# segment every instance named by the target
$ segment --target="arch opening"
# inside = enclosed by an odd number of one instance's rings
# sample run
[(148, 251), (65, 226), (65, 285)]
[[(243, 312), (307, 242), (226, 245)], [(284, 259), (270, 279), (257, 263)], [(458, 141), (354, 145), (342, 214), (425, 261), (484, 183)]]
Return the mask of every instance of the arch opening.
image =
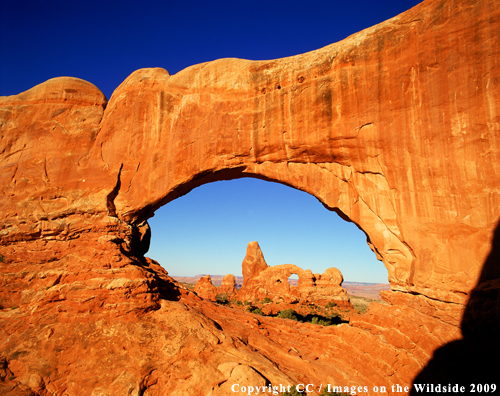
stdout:
[(292, 273), (288, 278), (288, 283), (290, 287), (290, 290), (293, 290), (297, 288), (298, 286), (299, 279), (299, 275), (296, 273)]
[[(336, 267), (344, 274), (344, 280), (348, 282), (388, 283), (387, 270), (368, 246), (366, 234), (347, 218), (338, 216), (338, 211), (328, 210), (312, 195), (281, 183), (254, 176), (239, 178), (223, 177), (216, 181), (200, 182), (190, 190), (180, 190), (166, 198), (168, 205), (164, 204), (149, 221), (152, 231), (151, 247), (147, 255), (157, 261), (174, 277), (195, 277), (208, 274), (217, 275), (233, 274), (237, 277), (242, 276), (241, 265), (248, 242), (258, 240), (269, 266), (293, 263), (304, 270), (309, 269), (314, 273), (323, 273), (327, 268)], [(290, 280), (282, 279), (293, 287), (298, 283), (298, 274)]]

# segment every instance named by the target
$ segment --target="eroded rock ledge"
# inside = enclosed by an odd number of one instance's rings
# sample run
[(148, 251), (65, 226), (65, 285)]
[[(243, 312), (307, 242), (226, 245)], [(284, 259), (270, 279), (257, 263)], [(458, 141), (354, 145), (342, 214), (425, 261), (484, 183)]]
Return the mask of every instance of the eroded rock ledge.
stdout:
[[(479, 377), (488, 380), (488, 355), (498, 351), (499, 296), (500, 140), (500, 35), (500, 5), (498, 0), (429, 0), (394, 18), (327, 47), (298, 56), (269, 61), (226, 59), (193, 66), (171, 77), (165, 69), (144, 69), (136, 71), (116, 89), (109, 101), (93, 84), (74, 78), (55, 78), (16, 96), (0, 98), (0, 305), (0, 375), (3, 394), (161, 394), (166, 389), (182, 394), (224, 394), (231, 379), (257, 375), (273, 383), (301, 381), (361, 385), (410, 384), (414, 381), (466, 381)], [(325, 332), (307, 327), (291, 329), (241, 313), (221, 312), (177, 285), (158, 264), (143, 257), (149, 242), (148, 218), (160, 207), (205, 182), (249, 176), (284, 183), (314, 195), (329, 209), (354, 222), (366, 233), (368, 243), (387, 268), (392, 291), (382, 294), (389, 305), (375, 305), (364, 317)], [(474, 367), (463, 367), (462, 361), (474, 362)]]

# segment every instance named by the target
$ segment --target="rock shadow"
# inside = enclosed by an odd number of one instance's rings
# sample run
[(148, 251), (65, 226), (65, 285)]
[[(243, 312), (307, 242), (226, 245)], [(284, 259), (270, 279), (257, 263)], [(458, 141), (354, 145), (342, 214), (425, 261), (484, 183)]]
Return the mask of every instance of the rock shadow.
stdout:
[[(459, 385), (458, 390), (462, 385), (464, 394), (485, 392), (492, 394), (492, 383), (496, 386), (495, 394), (499, 393), (500, 373), (497, 359), (500, 354), (500, 221), (494, 232), (491, 251), (485, 262), (480, 276), (476, 286), (472, 291), (464, 312), (461, 323), (462, 339), (451, 342), (435, 350), (432, 358), (419, 374), (415, 377), (410, 395), (437, 393), (443, 393), (442, 389), (438, 390), (437, 385)], [(417, 384), (433, 384), (434, 388), (426, 388), (422, 391), (417, 391)]]

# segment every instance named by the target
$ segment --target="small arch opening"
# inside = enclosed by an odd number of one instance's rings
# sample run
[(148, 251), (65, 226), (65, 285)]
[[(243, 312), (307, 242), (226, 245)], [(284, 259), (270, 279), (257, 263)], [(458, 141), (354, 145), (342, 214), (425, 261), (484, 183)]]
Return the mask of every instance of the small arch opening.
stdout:
[(290, 289), (293, 290), (293, 288), (297, 288), (298, 286), (298, 281), (299, 277), (298, 274), (291, 274), (288, 279), (288, 282), (290, 286)]

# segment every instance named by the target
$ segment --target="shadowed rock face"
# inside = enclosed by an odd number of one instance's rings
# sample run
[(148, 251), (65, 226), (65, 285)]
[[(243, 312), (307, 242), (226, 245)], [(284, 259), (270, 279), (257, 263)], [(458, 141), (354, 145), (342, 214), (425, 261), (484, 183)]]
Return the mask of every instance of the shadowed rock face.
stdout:
[[(498, 274), (493, 233), (500, 217), (500, 65), (500, 3), (496, 0), (429, 0), (392, 19), (330, 46), (302, 55), (270, 61), (228, 59), (192, 66), (171, 77), (164, 69), (138, 69), (119, 86), (108, 101), (94, 85), (75, 78), (55, 78), (16, 96), (0, 98), (0, 275), (0, 336), (2, 373), (4, 394), (28, 389), (39, 394), (117, 394), (191, 390), (190, 395), (224, 391), (222, 381), (255, 373), (271, 383), (304, 381), (374, 385), (409, 384), (443, 346), (423, 378), (429, 378), (454, 356), (465, 309), (466, 345), (487, 345), (491, 332), (475, 331), (474, 325), (499, 317), (477, 311), (481, 306), (498, 313)], [(161, 206), (207, 182), (249, 176), (283, 183), (314, 195), (329, 209), (356, 223), (366, 233), (368, 244), (387, 268), (392, 291), (382, 294), (389, 305), (374, 305), (365, 316), (325, 332), (310, 329), (318, 355), (292, 334), (271, 343), (276, 326), (269, 322), (252, 323), (244, 314), (235, 314), (231, 323), (172, 281), (158, 264), (143, 257), (149, 242), (148, 218)], [(293, 343), (298, 356), (288, 355)]]

